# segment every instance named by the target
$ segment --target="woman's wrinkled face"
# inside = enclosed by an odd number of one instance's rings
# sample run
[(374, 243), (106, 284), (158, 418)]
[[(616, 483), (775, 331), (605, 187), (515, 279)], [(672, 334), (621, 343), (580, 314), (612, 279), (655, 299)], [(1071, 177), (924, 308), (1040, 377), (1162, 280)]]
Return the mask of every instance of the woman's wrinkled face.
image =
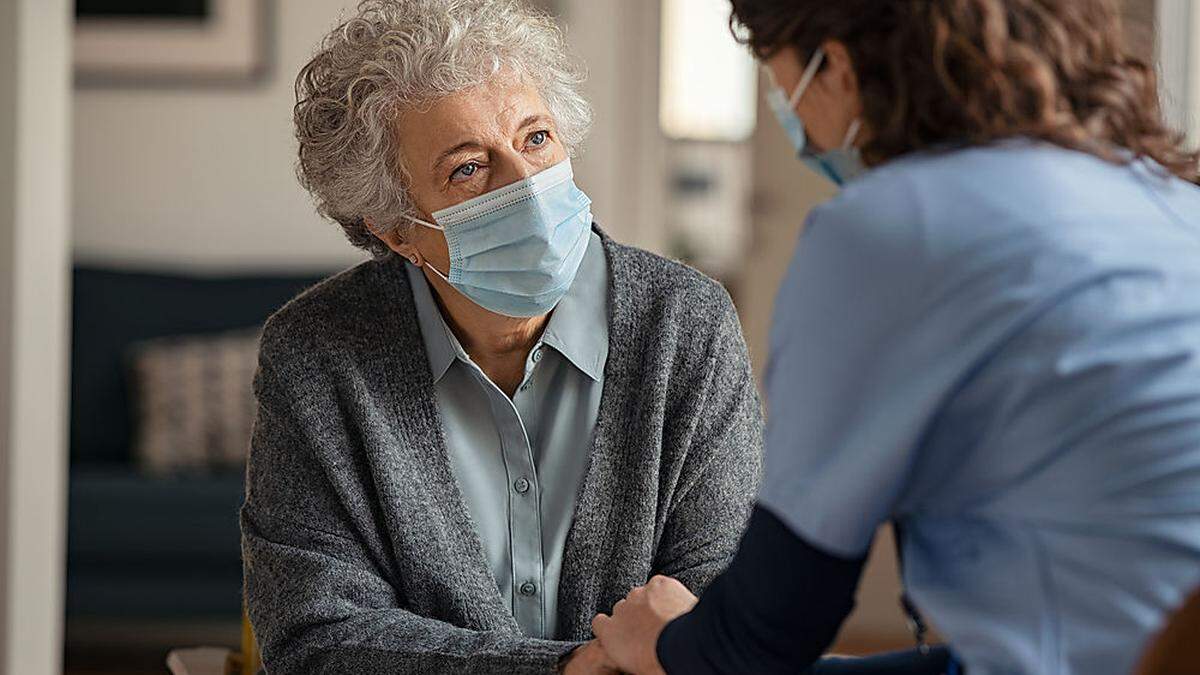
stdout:
[[(536, 88), (517, 77), (501, 75), (482, 85), (438, 99), (428, 109), (408, 110), (399, 117), (396, 128), (400, 141), (402, 161), (408, 175), (408, 191), (423, 218), (432, 223), (432, 213), (529, 177), (566, 159), (567, 153), (547, 105)], [(405, 233), (404, 244), (415, 247), (423, 258), (443, 272), (448, 271), (449, 259), (444, 235), (438, 231), (418, 226)], [(399, 250), (390, 240), (389, 245)]]

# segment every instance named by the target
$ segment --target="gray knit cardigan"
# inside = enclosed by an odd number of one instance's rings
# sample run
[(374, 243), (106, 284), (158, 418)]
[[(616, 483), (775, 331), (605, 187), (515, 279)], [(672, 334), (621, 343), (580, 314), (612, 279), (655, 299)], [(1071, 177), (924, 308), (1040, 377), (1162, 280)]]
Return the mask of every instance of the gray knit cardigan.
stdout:
[(559, 593), (557, 642), (523, 637), (490, 572), (485, 553), (452, 472), (410, 286), (398, 257), (366, 262), (326, 280), (294, 299), (266, 322), (254, 388), (259, 402), (241, 517), (246, 603), (269, 673), (552, 673), (568, 651), (590, 637), (590, 621), (656, 573), (673, 576), (700, 593), (727, 564), (735, 551), (758, 485), (761, 456), (761, 409), (736, 313), (724, 288), (694, 270), (603, 238), (610, 279), (610, 347), (594, 440), (565, 547)]

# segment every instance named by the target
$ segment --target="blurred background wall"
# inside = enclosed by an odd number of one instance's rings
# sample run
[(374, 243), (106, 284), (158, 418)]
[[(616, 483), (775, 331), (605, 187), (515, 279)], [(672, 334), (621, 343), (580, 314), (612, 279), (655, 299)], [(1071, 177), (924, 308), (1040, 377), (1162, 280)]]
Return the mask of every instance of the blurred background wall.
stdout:
[[(141, 412), (132, 362), (183, 337), (237, 357), (247, 341), (235, 331), (250, 326), (306, 283), (364, 259), (342, 239), (338, 226), (321, 220), (295, 179), (291, 115), (293, 78), (322, 36), (354, 0), (264, 0), (254, 33), (257, 56), (241, 74), (86, 74), (77, 78), (70, 107), (72, 139), (70, 227), (75, 286), (68, 543), (67, 660), (72, 672), (157, 671), (165, 646), (202, 642), (237, 642), (239, 575), (235, 510), (241, 494), (236, 465), (163, 475), (148, 469), (136, 429)], [(724, 0), (535, 0), (562, 20), (571, 46), (590, 72), (585, 91), (596, 109), (595, 127), (576, 165), (578, 183), (593, 198), (596, 221), (621, 240), (691, 262), (728, 285), (739, 309), (757, 373), (766, 361), (766, 336), (775, 292), (809, 208), (834, 193), (831, 186), (802, 168), (763, 102), (759, 71), (727, 34)], [(1179, 128), (1193, 128), (1200, 104), (1200, 59), (1190, 39), (1200, 13), (1193, 0), (1123, 0), (1137, 46), (1147, 57), (1168, 54), (1171, 109)], [(910, 640), (897, 608), (899, 589), (889, 534), (884, 530), (874, 550), (856, 610), (838, 648), (853, 651), (907, 646)], [(1168, 44), (1156, 41), (1155, 19), (1171, 16)], [(157, 533), (154, 548), (143, 545), (147, 531)]]
[(77, 88), (74, 103), (73, 223), (75, 256), (82, 261), (193, 269), (332, 269), (362, 259), (343, 241), (338, 228), (318, 218), (294, 174), (295, 150), (291, 126), (294, 77), (342, 10), (355, 4), (352, 0), (279, 0), (268, 3), (261, 38), (268, 53), (261, 73), (242, 82), (191, 83), (169, 81), (148, 85), (131, 82), (83, 84)]

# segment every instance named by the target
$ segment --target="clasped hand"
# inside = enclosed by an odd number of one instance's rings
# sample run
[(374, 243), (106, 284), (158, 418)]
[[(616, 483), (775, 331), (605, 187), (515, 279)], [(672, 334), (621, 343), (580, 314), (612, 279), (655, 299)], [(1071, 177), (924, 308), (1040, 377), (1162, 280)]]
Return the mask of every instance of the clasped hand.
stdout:
[(626, 598), (616, 603), (611, 615), (599, 614), (593, 619), (592, 626), (596, 638), (575, 650), (571, 655), (564, 668), (565, 675), (613, 675), (619, 673), (629, 673), (633, 675), (663, 675), (664, 671), (657, 658), (656, 649), (657, 640), (663, 629), (670, 621), (690, 611), (697, 604), (697, 598), (680, 582), (670, 577), (654, 576), (646, 585), (632, 589)]

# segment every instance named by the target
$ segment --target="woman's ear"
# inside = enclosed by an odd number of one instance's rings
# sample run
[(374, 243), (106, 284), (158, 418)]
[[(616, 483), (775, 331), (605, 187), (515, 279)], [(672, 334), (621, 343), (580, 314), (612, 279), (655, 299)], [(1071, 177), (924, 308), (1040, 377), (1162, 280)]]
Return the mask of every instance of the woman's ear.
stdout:
[(415, 265), (419, 266), (423, 264), (423, 258), (417, 248), (407, 239), (400, 234), (400, 228), (383, 229), (377, 228), (369, 219), (364, 221), (365, 225), (372, 234), (383, 242), (393, 251), (407, 259)]
[(836, 40), (828, 40), (823, 43), (822, 48), (826, 55), (826, 63), (821, 76), (822, 83), (839, 100), (849, 102), (848, 108), (845, 112), (852, 117), (860, 117), (862, 108), (857, 75), (852, 58), (844, 43)]

